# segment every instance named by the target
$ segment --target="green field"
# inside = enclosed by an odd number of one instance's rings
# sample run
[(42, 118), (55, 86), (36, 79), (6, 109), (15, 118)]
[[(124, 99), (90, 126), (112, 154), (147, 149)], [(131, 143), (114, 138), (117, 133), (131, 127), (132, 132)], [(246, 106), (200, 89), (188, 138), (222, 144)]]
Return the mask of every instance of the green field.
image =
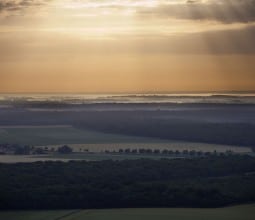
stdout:
[(74, 128), (70, 126), (64, 127), (53, 127), (55, 126), (49, 127), (40, 126), (32, 127), (15, 127), (9, 128), (3, 128), (5, 127), (0, 128), (0, 143), (13, 143), (35, 145), (48, 145), (71, 144), (81, 144), (85, 143), (90, 144), (121, 143), (128, 143), (133, 142), (137, 143), (150, 142), (165, 142), (157, 139), (143, 138), (114, 134), (107, 134), (100, 132), (85, 130)]
[(135, 154), (137, 155), (129, 154), (117, 154), (95, 153), (80, 153), (64, 154), (52, 153), (54, 154), (40, 155), (0, 155), (0, 163), (24, 163), (42, 161), (61, 161), (66, 162), (72, 160), (82, 160), (91, 161), (112, 160), (133, 160), (142, 158), (149, 159), (173, 158), (181, 158), (176, 156), (157, 155)]
[(224, 208), (210, 209), (173, 208), (157, 209), (133, 209), (91, 210), (81, 210), (59, 211), (18, 211), (14, 212), (8, 211), (4, 212), (0, 212), (0, 219), (7, 220), (74, 220), (139, 220), (254, 220), (255, 212), (255, 204), (251, 205), (247, 205), (231, 207)]

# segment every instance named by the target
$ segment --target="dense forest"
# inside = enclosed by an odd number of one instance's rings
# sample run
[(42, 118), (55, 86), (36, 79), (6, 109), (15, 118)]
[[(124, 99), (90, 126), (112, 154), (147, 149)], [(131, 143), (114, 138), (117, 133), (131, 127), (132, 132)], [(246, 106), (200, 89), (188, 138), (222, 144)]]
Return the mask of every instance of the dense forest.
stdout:
[(0, 207), (2, 210), (7, 209), (51, 209), (104, 208), (133, 207), (219, 207), (229, 205), (255, 202), (255, 158), (250, 156), (232, 155), (230, 156), (211, 156), (203, 158), (191, 159), (162, 159), (157, 161), (144, 159), (134, 160), (85, 162), (87, 161), (53, 162), (45, 162), (10, 164), (0, 164)]

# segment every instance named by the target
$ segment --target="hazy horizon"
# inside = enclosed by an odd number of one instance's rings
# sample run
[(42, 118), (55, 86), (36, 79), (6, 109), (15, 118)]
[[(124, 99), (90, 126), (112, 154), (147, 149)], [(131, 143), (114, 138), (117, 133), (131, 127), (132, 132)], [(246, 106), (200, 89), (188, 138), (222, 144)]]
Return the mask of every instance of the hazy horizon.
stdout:
[(213, 91), (165, 91), (159, 92), (147, 91), (141, 92), (137, 91), (123, 92), (76, 92), (66, 92), (62, 91), (56, 92), (32, 92), (34, 91), (28, 92), (0, 92), (0, 95), (56, 95), (105, 95), (200, 95), (198, 94), (205, 95), (218, 95), (216, 94), (225, 95), (233, 95), (255, 95), (255, 90), (245, 91), (247, 90), (239, 91), (231, 91), (233, 90), (226, 91), (224, 90), (220, 91), (215, 91), (211, 90)]

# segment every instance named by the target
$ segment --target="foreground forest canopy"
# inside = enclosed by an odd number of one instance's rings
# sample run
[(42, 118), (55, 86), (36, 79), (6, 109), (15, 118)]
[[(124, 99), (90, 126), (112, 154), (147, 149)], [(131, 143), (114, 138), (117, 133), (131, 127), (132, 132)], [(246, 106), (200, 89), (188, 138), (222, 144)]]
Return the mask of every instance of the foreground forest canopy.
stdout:
[(0, 164), (0, 207), (2, 210), (9, 209), (80, 209), (103, 208), (116, 208), (123, 207), (127, 208), (138, 207), (220, 207), (222, 206), (255, 202), (255, 158), (250, 156), (232, 155), (230, 156), (213, 156), (197, 159), (177, 159), (171, 160), (163, 159), (158, 161), (141, 159), (139, 160), (84, 162), (86, 161), (71, 161), (67, 163), (61, 162), (42, 162), (19, 164)]

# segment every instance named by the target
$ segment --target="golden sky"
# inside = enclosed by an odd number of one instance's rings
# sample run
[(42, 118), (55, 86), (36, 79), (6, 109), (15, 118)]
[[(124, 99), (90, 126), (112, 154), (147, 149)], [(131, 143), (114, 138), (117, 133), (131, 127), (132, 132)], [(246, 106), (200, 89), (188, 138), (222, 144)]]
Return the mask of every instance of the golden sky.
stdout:
[(121, 92), (141, 92), (212, 91), (255, 90), (255, 0), (0, 0), (0, 92), (78, 92), (100, 93)]

